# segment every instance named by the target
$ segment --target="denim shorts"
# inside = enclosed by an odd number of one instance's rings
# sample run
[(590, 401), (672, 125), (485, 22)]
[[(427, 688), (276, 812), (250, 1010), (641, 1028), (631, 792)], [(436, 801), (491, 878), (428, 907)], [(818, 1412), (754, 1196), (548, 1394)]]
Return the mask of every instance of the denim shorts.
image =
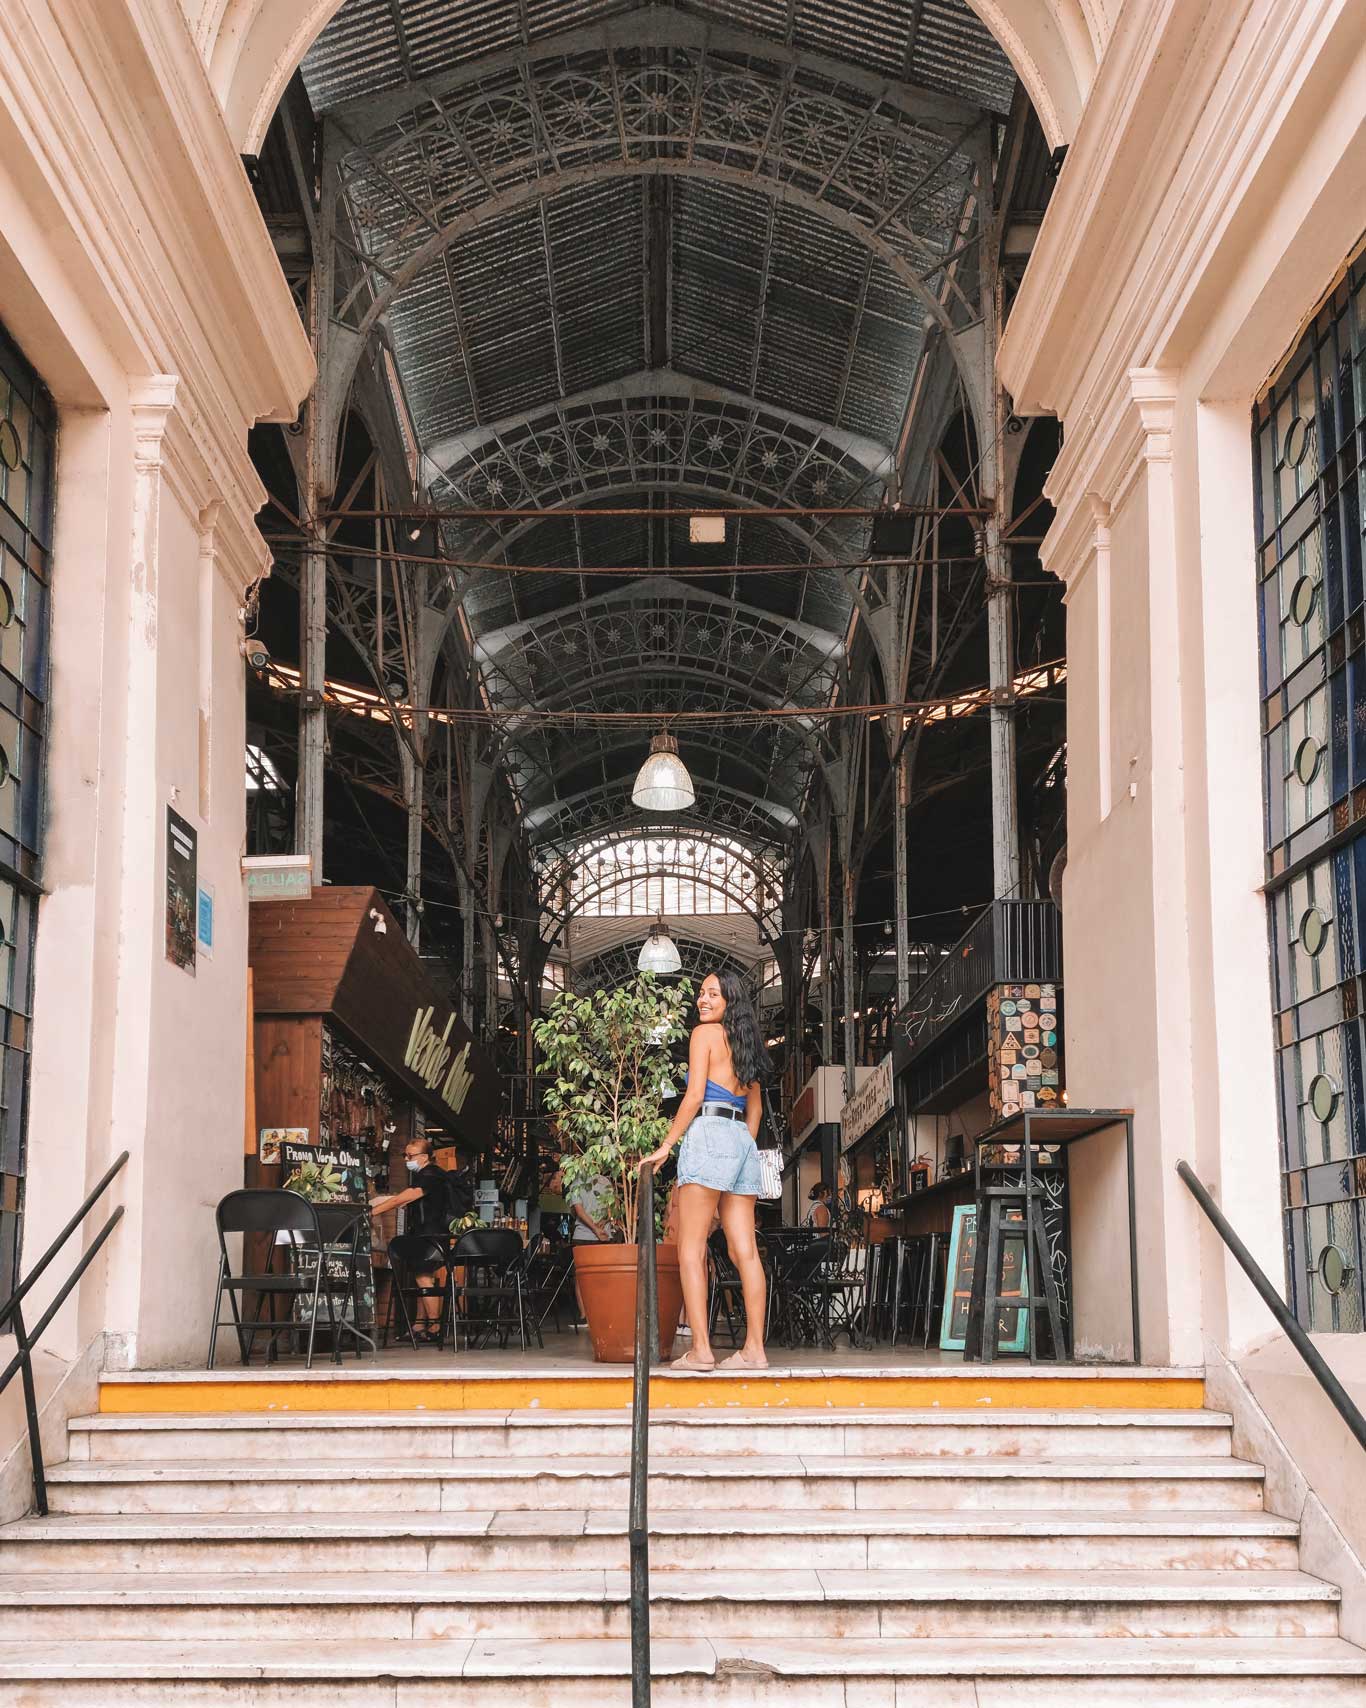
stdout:
[(698, 1115), (690, 1124), (683, 1139), (678, 1162), (677, 1179), (679, 1185), (695, 1184), (724, 1192), (757, 1197), (761, 1188), (760, 1166), (755, 1142), (744, 1123), (721, 1116)]

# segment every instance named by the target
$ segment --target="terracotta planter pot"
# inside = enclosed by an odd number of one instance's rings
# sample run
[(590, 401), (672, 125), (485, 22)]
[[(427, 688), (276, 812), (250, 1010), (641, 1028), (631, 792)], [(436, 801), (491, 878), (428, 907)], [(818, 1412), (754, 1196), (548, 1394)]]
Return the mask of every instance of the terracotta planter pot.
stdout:
[[(578, 1244), (573, 1247), (576, 1276), (594, 1348), (596, 1362), (631, 1363), (634, 1355), (638, 1248), (635, 1244)], [(671, 1244), (656, 1246), (661, 1359), (669, 1359), (683, 1304), (677, 1248)]]

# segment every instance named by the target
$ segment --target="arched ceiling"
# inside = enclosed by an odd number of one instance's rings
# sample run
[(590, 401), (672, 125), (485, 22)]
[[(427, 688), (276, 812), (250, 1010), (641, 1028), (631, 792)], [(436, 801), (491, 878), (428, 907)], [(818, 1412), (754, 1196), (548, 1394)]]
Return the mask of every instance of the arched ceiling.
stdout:
[[(610, 0), (345, 0), (303, 60), (303, 83), (321, 125), (322, 231), (336, 232), (326, 382), (343, 397), (364, 340), (381, 337), (393, 359), (427, 491), (447, 509), (534, 508), (539, 516), (447, 522), (442, 544), (456, 566), (441, 620), (459, 615), (484, 702), (502, 717), (492, 747), (534, 851), (643, 822), (629, 794), (649, 736), (639, 725), (545, 722), (544, 714), (710, 714), (678, 732), (699, 800), (677, 823), (727, 831), (769, 848), (794, 844), (813, 769), (832, 759), (811, 727), (738, 721), (759, 709), (828, 704), (847, 691), (854, 578), (845, 566), (864, 555), (866, 522), (769, 510), (876, 506), (899, 478), (895, 458), (915, 377), (935, 330), (963, 368), (976, 319), (979, 188), (1016, 92), (1013, 64), (964, 0), (754, 0), (754, 4), (626, 5)], [(734, 508), (723, 545), (694, 544), (685, 513), (702, 507)], [(365, 571), (333, 577), (351, 629), (365, 626)], [(220, 19), (248, 14), (220, 0)]]
[[(739, 22), (775, 41), (816, 47), (835, 55), (852, 55), (876, 72), (910, 72), (918, 81), (954, 92), (965, 62), (977, 55), (989, 30), (1027, 89), (1051, 145), (1071, 141), (1117, 13), (1120, 0), (971, 0), (971, 11), (957, 0), (892, 0), (847, 7), (817, 0), (723, 0), (691, 9), (718, 21)], [(346, 14), (324, 48), (338, 72), (354, 72), (366, 42), (377, 37), (394, 47), (398, 83), (406, 80), (403, 52), (417, 75), (503, 47), (536, 40), (567, 26), (631, 11), (621, 0), (487, 0), (477, 7), (432, 0), (404, 9), (411, 39), (400, 43), (398, 19), (388, 0), (343, 4), (343, 0), (181, 0), (234, 139), (243, 152), (256, 153), (285, 86), (308, 49), (340, 11)]]

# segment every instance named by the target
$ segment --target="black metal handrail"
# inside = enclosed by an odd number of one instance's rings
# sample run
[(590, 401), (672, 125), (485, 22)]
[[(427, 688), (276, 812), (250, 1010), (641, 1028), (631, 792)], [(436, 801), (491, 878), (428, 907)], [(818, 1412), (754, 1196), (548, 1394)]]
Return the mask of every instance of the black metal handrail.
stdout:
[(646, 1163), (641, 1166), (638, 1183), (636, 1308), (628, 1534), (629, 1545), (632, 1685), (632, 1708), (649, 1708), (651, 1693), (649, 1571), (648, 1558), (648, 1449), (650, 1368), (659, 1356), (654, 1188), (654, 1164)]
[(1290, 1341), (1307, 1365), (1359, 1444), (1366, 1449), (1366, 1418), (1348, 1394), (1307, 1333), (1289, 1309), (1188, 1163), (1182, 1160), (1177, 1163), (1178, 1173)]
[(48, 1515), (47, 1492), (31, 1355), (40, 1338), (124, 1214), (124, 1206), (117, 1206), (32, 1330), (26, 1331), (22, 1302), (128, 1160), (129, 1153), (125, 1150), (113, 1163), (32, 1270), (0, 1308), (0, 1333), (11, 1321), (19, 1350), (0, 1375), (0, 1394), (18, 1372), (22, 1372), (34, 1487), (35, 1509), (40, 1516)]

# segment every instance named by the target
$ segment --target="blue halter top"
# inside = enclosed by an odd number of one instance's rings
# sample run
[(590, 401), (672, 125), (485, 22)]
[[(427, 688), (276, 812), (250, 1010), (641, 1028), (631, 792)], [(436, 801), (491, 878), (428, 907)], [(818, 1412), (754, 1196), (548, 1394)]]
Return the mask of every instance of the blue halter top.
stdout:
[(708, 1078), (705, 1087), (704, 1102), (723, 1102), (742, 1110), (746, 1107), (747, 1099), (745, 1094), (730, 1091)]

